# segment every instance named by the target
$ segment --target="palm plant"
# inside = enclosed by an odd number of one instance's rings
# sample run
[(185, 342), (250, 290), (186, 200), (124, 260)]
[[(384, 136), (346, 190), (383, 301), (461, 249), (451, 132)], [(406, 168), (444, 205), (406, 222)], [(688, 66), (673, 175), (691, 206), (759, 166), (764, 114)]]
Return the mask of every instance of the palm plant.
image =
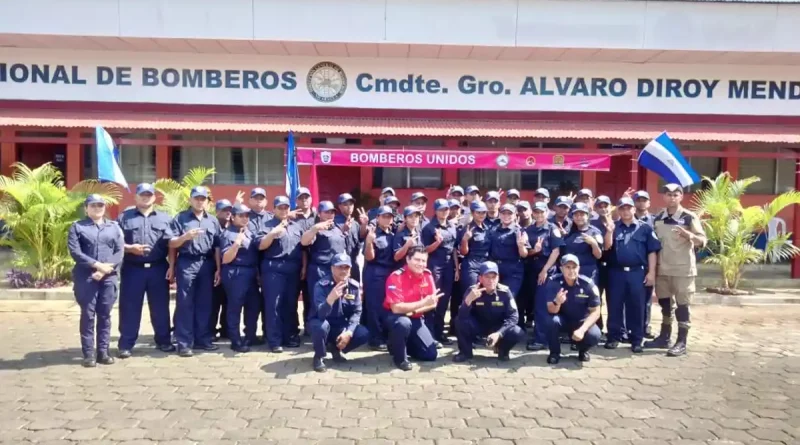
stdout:
[(21, 163), (17, 163), (12, 177), (0, 176), (0, 218), (4, 220), (8, 229), (0, 241), (0, 245), (11, 247), (13, 251), (12, 266), (31, 272), (36, 281), (62, 281), (68, 279), (70, 271), (74, 263), (67, 249), (67, 234), (71, 225), (83, 216), (83, 202), (88, 195), (94, 193), (100, 194), (110, 204), (116, 204), (122, 196), (117, 186), (110, 183), (100, 183), (94, 180), (82, 181), (69, 190), (65, 187), (62, 173), (49, 162), (33, 170)]
[(741, 282), (744, 265), (770, 261), (775, 262), (790, 259), (800, 253), (800, 249), (790, 241), (791, 233), (782, 234), (768, 242), (763, 250), (754, 246), (755, 239), (767, 231), (769, 222), (784, 209), (792, 205), (800, 204), (800, 192), (793, 190), (782, 194), (763, 206), (742, 207), (740, 198), (748, 187), (761, 179), (757, 177), (733, 180), (728, 172), (724, 172), (715, 178), (703, 177), (708, 187), (696, 193), (694, 199), (694, 210), (701, 219), (708, 239), (706, 250), (710, 255), (704, 259), (705, 263), (719, 265), (722, 276), (724, 289), (736, 290)]
[[(191, 189), (196, 186), (203, 185), (215, 174), (215, 168), (197, 167), (191, 169), (179, 182), (169, 178), (158, 179), (154, 184), (154, 188), (163, 195), (161, 202), (157, 205), (157, 209), (163, 211), (168, 214), (174, 216), (187, 208), (190, 198)], [(213, 206), (209, 206), (209, 212), (213, 212)]]

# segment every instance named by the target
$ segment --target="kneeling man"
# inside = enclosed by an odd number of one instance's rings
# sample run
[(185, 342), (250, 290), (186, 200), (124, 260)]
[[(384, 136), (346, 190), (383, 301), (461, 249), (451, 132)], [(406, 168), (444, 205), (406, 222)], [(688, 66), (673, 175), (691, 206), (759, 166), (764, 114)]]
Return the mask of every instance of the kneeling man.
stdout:
[(550, 364), (559, 363), (561, 350), (560, 336), (563, 332), (569, 334), (572, 341), (578, 348), (580, 361), (586, 362), (590, 361), (589, 349), (599, 343), (601, 333), (596, 323), (600, 315), (600, 302), (599, 291), (590, 278), (579, 274), (580, 264), (576, 255), (568, 254), (561, 258), (561, 274), (554, 275), (546, 285), (545, 296), (551, 317), (549, 329), (549, 344), (550, 354), (546, 361)]
[(368, 330), (359, 324), (362, 311), (362, 304), (360, 286), (358, 282), (350, 278), (351, 266), (350, 256), (345, 253), (334, 255), (331, 270), (331, 279), (325, 278), (316, 283), (309, 318), (309, 327), (314, 349), (313, 369), (318, 372), (325, 372), (327, 369), (324, 363), (327, 345), (335, 343), (332, 353), (334, 361), (340, 362), (347, 360), (342, 354), (353, 350), (367, 342), (369, 338)]
[(384, 324), (389, 334), (388, 348), (396, 366), (405, 371), (411, 370), (412, 366), (407, 356), (423, 361), (434, 361), (437, 357), (437, 344), (422, 318), (425, 313), (435, 309), (438, 301), (442, 294), (436, 290), (432, 273), (426, 268), (428, 255), (424, 246), (414, 246), (409, 248), (406, 254), (406, 265), (388, 276), (386, 287)]
[(500, 361), (509, 361), (509, 351), (525, 336), (522, 330), (518, 325), (519, 316), (517, 306), (513, 295), (508, 287), (499, 283), (498, 267), (496, 263), (488, 261), (480, 266), (479, 284), (472, 287), (466, 295), (460, 308), (457, 320), (457, 330), (459, 353), (453, 357), (455, 362), (463, 362), (469, 360), (473, 357), (473, 341), (476, 336), (486, 337), (488, 347), (494, 348)]

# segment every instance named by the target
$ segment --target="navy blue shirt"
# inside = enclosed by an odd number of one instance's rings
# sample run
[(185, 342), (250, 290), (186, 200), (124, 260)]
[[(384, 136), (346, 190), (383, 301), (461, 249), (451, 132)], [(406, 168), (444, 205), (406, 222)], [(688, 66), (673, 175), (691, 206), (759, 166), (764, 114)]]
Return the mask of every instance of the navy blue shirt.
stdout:
[(558, 315), (562, 317), (565, 325), (573, 325), (584, 321), (588, 316), (590, 309), (600, 306), (600, 298), (598, 289), (590, 278), (580, 274), (572, 287), (568, 285), (562, 274), (554, 274), (546, 285), (546, 301), (554, 302), (559, 291), (563, 289), (567, 291), (567, 300), (561, 305)]
[[(394, 235), (393, 242), (393, 255), (398, 251), (404, 246), (407, 239), (412, 236), (412, 232), (408, 227), (404, 227), (403, 229), (399, 231)], [(402, 267), (405, 263), (405, 258), (395, 262), (395, 267)], [(421, 246), (422, 244), (421, 239), (418, 235), (415, 246)], [(419, 228), (415, 229), (415, 233), (419, 234)]]
[(542, 239), (542, 250), (536, 254), (529, 260), (528, 264), (539, 268), (544, 267), (554, 249), (564, 247), (564, 241), (558, 228), (552, 223), (546, 222), (540, 227), (535, 223), (525, 228), (528, 235), (530, 246), (535, 246), (540, 238)]
[(330, 230), (322, 230), (316, 233), (314, 240), (309, 249), (309, 258), (310, 262), (320, 265), (330, 265), (332, 259), (336, 254), (345, 253), (346, 249), (346, 243), (345, 236), (339, 227), (335, 225)]
[(180, 213), (173, 219), (171, 227), (174, 237), (180, 237), (192, 229), (199, 228), (204, 229), (205, 233), (197, 238), (185, 242), (178, 250), (179, 255), (200, 256), (205, 256), (212, 257), (214, 249), (217, 245), (218, 236), (221, 232), (221, 227), (216, 217), (210, 215), (204, 212), (198, 220), (191, 208)]
[(159, 262), (167, 259), (169, 249), (168, 244), (173, 235), (170, 225), (171, 219), (167, 214), (161, 211), (153, 210), (146, 216), (134, 207), (123, 212), (118, 218), (118, 223), (123, 232), (125, 244), (131, 245), (138, 244), (150, 246), (151, 250), (142, 256), (126, 253), (124, 257), (124, 261), (138, 264)]
[(297, 223), (302, 227), (303, 231), (309, 230), (316, 222), (317, 214), (316, 210), (312, 209), (307, 216), (303, 215), (299, 215), (293, 220)]
[(588, 271), (592, 271), (596, 269), (598, 260), (594, 256), (592, 247), (581, 236), (585, 234), (593, 237), (602, 251), (603, 247), (603, 238), (599, 230), (588, 223), (583, 230), (579, 229), (574, 225), (569, 233), (564, 239), (564, 246), (560, 252), (562, 257), (567, 254), (572, 254), (577, 256), (581, 266), (581, 270), (587, 271), (587, 277), (589, 275)]
[[(489, 232), (490, 242), (490, 259), (494, 261), (521, 261), (517, 244), (517, 235), (524, 230), (515, 223), (503, 228), (502, 224), (498, 226)], [(530, 249), (530, 245), (526, 244), (526, 249)]]
[[(229, 263), (223, 265), (223, 267), (228, 266), (234, 266), (253, 267), (258, 265), (258, 244), (253, 233), (247, 228), (245, 228), (245, 236), (243, 241), (236, 254), (234, 260)], [(233, 245), (239, 234), (240, 229), (232, 224), (221, 232), (218, 243), (223, 256)]]
[[(562, 224), (562, 228), (568, 233), (569, 233), (572, 227), (572, 221), (569, 217), (565, 217), (565, 218)], [(558, 223), (557, 220), (556, 215), (551, 216), (553, 217), (548, 218), (548, 222), (549, 222), (555, 225), (554, 226), (558, 227)]]
[(428, 263), (429, 268), (437, 266), (454, 265), (453, 260), (453, 252), (454, 252), (457, 233), (455, 224), (450, 221), (446, 221), (444, 225), (440, 224), (439, 219), (434, 219), (421, 230), (421, 240), (423, 245), (427, 247), (434, 243), (436, 238), (436, 232), (441, 233), (443, 241), (438, 248), (429, 254)]
[(248, 227), (252, 233), (257, 234), (261, 233), (263, 230), (264, 224), (274, 218), (274, 214), (268, 211), (260, 212), (251, 209), (249, 213), (248, 212), (249, 220)]
[[(360, 225), (356, 219), (351, 219), (349, 231), (345, 235), (346, 244), (345, 245), (346, 253), (354, 260), (356, 259), (360, 251)], [(335, 225), (339, 227), (344, 234), (344, 225), (347, 219), (343, 214), (335, 214), (334, 221)]]
[(394, 268), (395, 264), (394, 257), (394, 239), (395, 235), (391, 230), (385, 231), (378, 227), (375, 228), (375, 239), (373, 245), (373, 249), (375, 254), (375, 258), (367, 263), (371, 265), (384, 267), (387, 268)]
[[(285, 231), (278, 237), (274, 239), (268, 249), (262, 251), (262, 258), (265, 260), (282, 260), (299, 262), (302, 261), (302, 253), (303, 249), (300, 242), (303, 232), (303, 225), (288, 219), (288, 224), (285, 228)], [(256, 242), (260, 244), (264, 237), (273, 229), (282, 223), (279, 218), (274, 218), (267, 221), (264, 225), (262, 231), (257, 237)]]
[[(479, 325), (482, 329), (483, 333), (500, 332), (502, 335), (518, 324), (519, 318), (518, 309), (513, 295), (508, 287), (499, 283), (494, 292), (489, 293), (484, 290), (478, 298), (469, 305), (463, 302), (459, 309), (458, 317), (472, 317), (477, 320)], [(472, 290), (470, 289), (464, 294), (466, 295)]]
[(631, 225), (627, 225), (621, 221), (616, 222), (614, 234), (614, 241), (610, 254), (611, 262), (613, 266), (626, 267), (648, 266), (648, 253), (657, 252), (661, 250), (661, 244), (652, 228), (645, 223), (634, 219)]
[(73, 277), (77, 280), (83, 280), (95, 272), (93, 265), (96, 262), (112, 264), (116, 270), (122, 261), (124, 253), (124, 244), (123, 235), (119, 225), (115, 221), (105, 220), (97, 224), (87, 217), (72, 224), (68, 232), (67, 243), (68, 250), (75, 263), (73, 270)]
[[(468, 246), (469, 250), (467, 254), (464, 258), (468, 261), (472, 261), (481, 263), (487, 260), (489, 257), (491, 242), (491, 238), (489, 233), (490, 229), (487, 225), (480, 227), (473, 221), (469, 223), (468, 227), (472, 229), (472, 237), (468, 242)], [(462, 228), (458, 233), (457, 242), (459, 246), (467, 230), (466, 228)]]
[(336, 300), (331, 306), (326, 299), (335, 286), (333, 279), (322, 279), (315, 285), (313, 295), (313, 302), (309, 311), (309, 319), (314, 319), (322, 321), (327, 320), (331, 326), (345, 327), (348, 332), (354, 332), (360, 321), (362, 310), (361, 290), (358, 282), (352, 279), (350, 279), (348, 284), (344, 290), (344, 295)]
[(648, 212), (648, 213), (645, 214), (641, 216), (635, 216), (636, 219), (643, 222), (648, 225), (652, 228), (654, 227), (655, 217), (656, 216), (652, 214)]
[(499, 216), (495, 217), (491, 217), (487, 215), (487, 216), (484, 221), (484, 223), (489, 229), (493, 229), (500, 226), (501, 222)]

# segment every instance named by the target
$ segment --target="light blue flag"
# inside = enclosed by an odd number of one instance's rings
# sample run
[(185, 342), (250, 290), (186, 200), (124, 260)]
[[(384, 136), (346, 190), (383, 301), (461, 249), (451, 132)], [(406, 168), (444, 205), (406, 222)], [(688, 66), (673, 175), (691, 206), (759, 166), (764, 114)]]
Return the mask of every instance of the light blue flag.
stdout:
[(668, 183), (676, 183), (683, 187), (687, 187), (700, 181), (700, 177), (681, 154), (678, 148), (665, 131), (645, 146), (638, 159), (638, 163), (642, 166), (654, 172), (664, 179)]
[(119, 153), (115, 146), (109, 133), (100, 126), (96, 126), (96, 147), (98, 174), (99, 181), (114, 182), (128, 189), (130, 188), (119, 166)]
[(294, 210), (296, 207), (296, 201), (300, 184), (297, 160), (293, 134), (290, 130), (288, 137), (287, 144), (285, 189), (286, 195), (289, 199), (290, 203), (290, 209)]

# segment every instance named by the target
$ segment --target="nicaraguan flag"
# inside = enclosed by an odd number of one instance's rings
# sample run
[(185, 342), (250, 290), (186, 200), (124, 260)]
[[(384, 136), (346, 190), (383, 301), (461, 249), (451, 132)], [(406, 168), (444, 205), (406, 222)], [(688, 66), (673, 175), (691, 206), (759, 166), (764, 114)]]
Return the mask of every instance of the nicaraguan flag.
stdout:
[(290, 203), (290, 209), (294, 210), (296, 207), (296, 201), (300, 184), (294, 137), (293, 139), (293, 134), (290, 130), (288, 137), (287, 144), (287, 150), (285, 188), (286, 195), (289, 199)]
[(129, 189), (128, 184), (119, 166), (119, 151), (115, 146), (109, 133), (100, 126), (96, 126), (96, 149), (98, 172), (98, 179), (101, 181), (114, 182)]
[(677, 147), (665, 131), (657, 137), (647, 144), (639, 156), (638, 163), (642, 166), (656, 173), (660, 176), (668, 183), (675, 183), (679, 184), (684, 188), (700, 181), (700, 177), (681, 154)]

